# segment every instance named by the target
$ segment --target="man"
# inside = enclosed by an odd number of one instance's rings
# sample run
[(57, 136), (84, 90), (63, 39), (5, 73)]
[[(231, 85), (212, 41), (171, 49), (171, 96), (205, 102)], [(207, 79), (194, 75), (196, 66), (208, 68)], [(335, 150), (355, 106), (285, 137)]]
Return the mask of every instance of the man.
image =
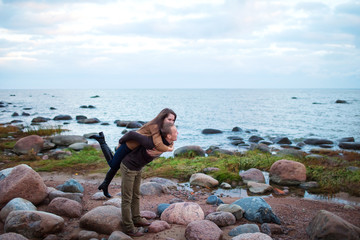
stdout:
[[(122, 202), (121, 206), (122, 212), (122, 223), (124, 232), (130, 236), (137, 237), (144, 235), (142, 226), (148, 226), (151, 224), (145, 219), (140, 217), (140, 195), (141, 173), (142, 168), (161, 154), (161, 152), (154, 150), (146, 150), (148, 149), (155, 148), (151, 137), (144, 136), (143, 140), (138, 147), (128, 154), (122, 161), (120, 168), (122, 180), (121, 188), (122, 196)], [(161, 130), (162, 139), (165, 145), (170, 145), (177, 140), (178, 131), (173, 123), (166, 123)], [(134, 132), (129, 132), (120, 139), (120, 143), (125, 142), (131, 138), (133, 134), (138, 134)]]

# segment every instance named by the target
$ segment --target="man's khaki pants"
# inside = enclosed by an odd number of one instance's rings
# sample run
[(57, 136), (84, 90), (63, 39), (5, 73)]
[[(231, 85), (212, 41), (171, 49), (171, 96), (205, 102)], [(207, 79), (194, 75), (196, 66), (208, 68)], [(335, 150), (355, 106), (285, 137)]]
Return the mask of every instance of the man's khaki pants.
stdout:
[(122, 201), (121, 205), (122, 213), (122, 224), (125, 232), (129, 232), (133, 231), (135, 227), (133, 223), (139, 222), (141, 218), (140, 215), (140, 193), (141, 175), (141, 171), (134, 171), (130, 170), (122, 163), (120, 168), (122, 181), (121, 186)]

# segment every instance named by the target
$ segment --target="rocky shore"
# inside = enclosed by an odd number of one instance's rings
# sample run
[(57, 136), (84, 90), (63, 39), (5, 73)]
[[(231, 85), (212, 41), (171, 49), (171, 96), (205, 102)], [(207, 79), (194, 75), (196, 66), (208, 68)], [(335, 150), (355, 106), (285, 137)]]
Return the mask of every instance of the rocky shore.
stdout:
[[(194, 175), (192, 184), (199, 186), (200, 190), (196, 192), (190, 192), (178, 189), (176, 181), (169, 179), (144, 179), (142, 184), (141, 211), (142, 216), (147, 218), (151, 223), (146, 234), (138, 239), (174, 239), (178, 240), (195, 239), (315, 239), (322, 237), (331, 237), (335, 239), (358, 239), (360, 235), (360, 212), (358, 207), (340, 204), (334, 204), (297, 198), (265, 197), (234, 198), (228, 197), (220, 198), (211, 194), (204, 185), (211, 184), (211, 179), (201, 180)], [(19, 165), (11, 169), (5, 169), (0, 172), (0, 198), (1, 208), (0, 239), (131, 239), (121, 231), (121, 205), (120, 179), (116, 179), (109, 190), (115, 198), (107, 199), (96, 189), (102, 180), (102, 175), (73, 175), (57, 173), (44, 173), (38, 174), (26, 165)], [(160, 186), (161, 192), (157, 187), (149, 192), (150, 185)]]

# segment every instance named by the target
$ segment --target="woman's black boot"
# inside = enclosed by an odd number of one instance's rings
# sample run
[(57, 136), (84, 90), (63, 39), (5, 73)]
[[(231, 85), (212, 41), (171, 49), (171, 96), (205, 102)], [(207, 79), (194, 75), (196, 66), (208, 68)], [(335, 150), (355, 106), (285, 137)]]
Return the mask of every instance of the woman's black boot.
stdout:
[(108, 187), (112, 180), (116, 174), (117, 170), (115, 170), (111, 168), (110, 168), (106, 175), (104, 180), (102, 184), (98, 187), (99, 190), (103, 190), (104, 197), (105, 195), (107, 198), (111, 198), (112, 197), (109, 193), (108, 191)]
[(99, 132), (99, 135), (92, 135), (88, 138), (93, 139), (94, 139), (98, 141), (100, 145), (102, 144), (106, 144), (105, 139), (103, 132)]
[(103, 132), (99, 132), (99, 135), (92, 135), (88, 138), (93, 139), (94, 139), (98, 141), (99, 143), (104, 156), (108, 163), (109, 164), (113, 158), (113, 154), (105, 141), (105, 138)]

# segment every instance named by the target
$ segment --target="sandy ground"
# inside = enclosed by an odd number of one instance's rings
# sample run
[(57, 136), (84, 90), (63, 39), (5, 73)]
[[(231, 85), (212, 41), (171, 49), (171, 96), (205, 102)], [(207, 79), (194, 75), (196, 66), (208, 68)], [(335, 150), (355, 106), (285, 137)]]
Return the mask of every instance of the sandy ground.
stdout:
[[(274, 212), (280, 219), (282, 223), (281, 225), (283, 233), (276, 235), (272, 235), (273, 239), (309, 239), (305, 230), (309, 223), (319, 210), (323, 209), (331, 212), (337, 215), (356, 226), (360, 227), (360, 207), (354, 207), (351, 209), (344, 208), (345, 205), (292, 197), (266, 197), (265, 200), (272, 208)], [(107, 200), (91, 200), (91, 196), (98, 191), (97, 187), (102, 182), (104, 175), (99, 174), (85, 175), (74, 175), (54, 173), (40, 173), (44, 180), (47, 186), (55, 187), (63, 183), (71, 178), (78, 180), (83, 186), (85, 190), (83, 200), (83, 214), (98, 206), (100, 206)], [(167, 203), (174, 198), (180, 198), (187, 202), (190, 194), (180, 191), (176, 191), (169, 194), (163, 194), (160, 196), (145, 196), (141, 198), (141, 210), (149, 210), (155, 212), (159, 203)], [(176, 225), (172, 224), (170, 229), (159, 233), (148, 233), (144, 236), (135, 239), (147, 240), (172, 238), (178, 240), (185, 240), (184, 234), (186, 226)], [(79, 226), (79, 219), (69, 219), (65, 218), (66, 221), (65, 228), (59, 236), (63, 239), (76, 239), (77, 233), (81, 230)], [(217, 210), (215, 206), (206, 204), (206, 199), (211, 194), (205, 191), (200, 191), (194, 195), (196, 199), (191, 201), (198, 203), (203, 208), (205, 215)], [(225, 240), (232, 238), (227, 233), (240, 224), (252, 223), (243, 218), (234, 225), (222, 228)], [(120, 188), (121, 178), (115, 178), (110, 186), (109, 191), (113, 196), (120, 192)], [(230, 204), (239, 198), (221, 197), (224, 202)], [(39, 206), (37, 210), (45, 210), (47, 206)], [(0, 222), (0, 234), (3, 233), (3, 226)], [(109, 237), (105, 235), (100, 235), (99, 239), (102, 237)]]

